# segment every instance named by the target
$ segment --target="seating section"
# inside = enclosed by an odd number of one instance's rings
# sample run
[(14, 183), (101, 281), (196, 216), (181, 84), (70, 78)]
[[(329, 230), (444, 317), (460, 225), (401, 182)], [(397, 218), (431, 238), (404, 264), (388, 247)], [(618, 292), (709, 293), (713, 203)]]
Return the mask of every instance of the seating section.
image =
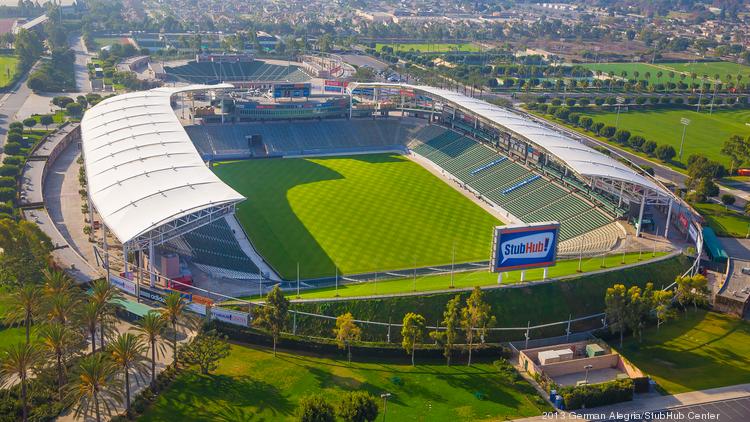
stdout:
[(172, 240), (163, 245), (165, 249), (191, 258), (194, 263), (212, 266), (249, 274), (257, 274), (259, 269), (243, 251), (230, 227), (224, 219), (221, 219), (187, 233), (180, 237)]
[(488, 200), (496, 204), (524, 222), (561, 221), (561, 240), (569, 239), (594, 230), (613, 222), (612, 218), (582, 198), (492, 149), (469, 138), (447, 130), (428, 139), (421, 138), (410, 146), (412, 151), (431, 161), (461, 181)]
[(408, 119), (377, 120), (368, 119), (364, 120), (341, 120), (301, 121), (290, 124), (286, 122), (276, 122), (186, 126), (186, 131), (204, 158), (209, 159), (226, 159), (247, 158), (253, 156), (248, 144), (248, 138), (255, 134), (261, 136), (267, 156), (302, 155), (307, 154), (355, 152), (368, 150), (399, 149), (419, 138), (430, 138), (445, 133), (456, 134), (435, 126), (426, 126), (419, 122)]
[(165, 66), (166, 73), (181, 81), (195, 83), (211, 84), (222, 82), (245, 81), (274, 81), (297, 82), (307, 81), (311, 78), (297, 67), (268, 64), (261, 61), (243, 62), (197, 62), (191, 61), (184, 65), (171, 67)]

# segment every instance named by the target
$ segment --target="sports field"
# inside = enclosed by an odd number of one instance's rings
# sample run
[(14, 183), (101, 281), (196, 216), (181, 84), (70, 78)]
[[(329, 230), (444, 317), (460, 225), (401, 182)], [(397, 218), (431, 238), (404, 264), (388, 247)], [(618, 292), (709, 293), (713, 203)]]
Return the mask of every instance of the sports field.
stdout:
[(5, 87), (12, 80), (16, 73), (17, 67), (19, 60), (17, 56), (11, 55), (0, 55), (0, 87)]
[(249, 199), (238, 206), (237, 215), (257, 249), (285, 279), (295, 279), (298, 261), (302, 278), (311, 278), (338, 274), (353, 274), (451, 263), (455, 254), (455, 263), (489, 260), (492, 228), (501, 222), (446, 183), (417, 164), (399, 155), (374, 154), (332, 158), (256, 160), (222, 163), (214, 167), (216, 174)]
[(230, 356), (222, 360), (214, 374), (205, 376), (189, 370), (178, 377), (169, 389), (162, 393), (154, 404), (139, 420), (144, 421), (178, 420), (183, 421), (225, 420), (230, 421), (276, 421), (297, 420), (295, 413), (300, 397), (318, 391), (335, 406), (343, 392), (356, 390), (368, 392), (377, 398), (380, 408), (379, 420), (383, 419), (382, 401), (379, 397), (382, 392), (392, 393), (387, 405), (387, 420), (393, 421), (504, 420), (516, 417), (533, 416), (551, 410), (527, 382), (515, 380), (501, 372), (491, 363), (479, 363), (471, 366), (461, 365), (446, 366), (443, 361), (420, 362), (418, 351), (415, 368), (404, 361), (395, 362), (380, 360), (363, 362), (353, 361), (350, 365), (344, 360), (337, 360), (281, 351), (275, 359), (271, 350), (232, 345)]
[(719, 237), (728, 237), (743, 238), (747, 237), (750, 232), (750, 217), (733, 210), (726, 207), (722, 204), (714, 203), (695, 203), (693, 205), (696, 209), (705, 219), (708, 224), (715, 232)]
[[(686, 314), (681, 312), (676, 320), (668, 321), (657, 331), (655, 326), (644, 331), (642, 344), (635, 338), (628, 339), (620, 350), (623, 355), (653, 379), (669, 394), (746, 383), (750, 383), (750, 323), (726, 315), (700, 310), (696, 312), (691, 309)], [(618, 341), (614, 340), (611, 344), (615, 349), (619, 346)]]
[[(637, 110), (632, 109), (620, 113), (619, 122), (619, 128), (630, 130), (632, 135), (642, 135), (645, 139), (655, 141), (658, 145), (666, 144), (671, 145), (679, 152), (682, 131), (683, 127), (680, 122), (681, 117), (687, 117), (692, 122), (687, 126), (682, 163), (686, 163), (688, 157), (692, 154), (700, 154), (724, 164), (729, 168), (729, 158), (720, 152), (724, 141), (735, 135), (750, 136), (750, 126), (745, 125), (750, 121), (750, 110), (744, 109), (714, 109), (713, 113), (709, 115), (708, 108), (701, 112), (685, 109), (657, 109)], [(599, 122), (614, 126), (616, 121), (616, 112), (586, 112), (590, 117)], [(680, 161), (675, 157), (674, 161)]]
[(392, 47), (396, 51), (411, 51), (411, 50), (423, 52), (448, 52), (452, 51), (475, 52), (480, 52), (480, 46), (472, 43), (401, 43), (397, 44), (387, 43), (376, 43), (376, 51), (381, 51), (384, 46)]
[[(639, 72), (639, 79), (646, 79), (646, 72), (650, 73), (649, 81), (653, 83), (660, 82), (665, 83), (670, 81), (675, 83), (680, 81), (680, 74), (686, 75), (682, 82), (692, 83), (691, 74), (695, 73), (699, 80), (704, 75), (713, 80), (718, 73), (720, 81), (726, 82), (731, 81), (736, 82), (739, 73), (745, 82), (750, 79), (750, 66), (727, 62), (704, 62), (692, 63), (686, 62), (681, 63), (593, 63), (580, 65), (595, 71), (599, 70), (606, 74), (613, 72), (615, 77), (622, 77), (622, 71), (627, 72), (627, 79), (635, 79), (634, 72)], [(675, 72), (674, 78), (669, 77), (669, 71)], [(658, 78), (658, 72), (662, 72), (662, 76)]]

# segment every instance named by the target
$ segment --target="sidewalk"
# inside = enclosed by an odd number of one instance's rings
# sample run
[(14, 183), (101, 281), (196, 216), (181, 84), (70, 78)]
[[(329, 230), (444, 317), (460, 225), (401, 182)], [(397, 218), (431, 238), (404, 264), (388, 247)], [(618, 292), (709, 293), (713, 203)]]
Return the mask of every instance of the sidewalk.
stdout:
[[(606, 406), (575, 411), (576, 417), (571, 414), (567, 418), (583, 420), (594, 420), (583, 417), (581, 413), (596, 414), (608, 414), (615, 413), (631, 415), (652, 411), (668, 409), (684, 406), (697, 405), (726, 400), (750, 397), (750, 384), (742, 384), (733, 386), (722, 387), (667, 396), (656, 396), (650, 395), (627, 402)], [(539, 416), (515, 420), (526, 422), (546, 421), (555, 418), (548, 416)], [(568, 415), (568, 412), (562, 412), (558, 419), (563, 419), (563, 414)]]

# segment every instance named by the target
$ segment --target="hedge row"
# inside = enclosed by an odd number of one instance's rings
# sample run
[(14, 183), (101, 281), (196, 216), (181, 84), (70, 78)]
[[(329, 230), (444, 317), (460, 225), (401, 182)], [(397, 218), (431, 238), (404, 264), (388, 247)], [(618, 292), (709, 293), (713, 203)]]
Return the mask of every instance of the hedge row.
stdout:
[(634, 385), (633, 380), (628, 378), (597, 384), (578, 386), (569, 386), (563, 387), (557, 392), (563, 397), (564, 405), (566, 410), (573, 410), (583, 408), (589, 408), (613, 404), (633, 400)]
[[(624, 97), (623, 106), (652, 106), (681, 107), (687, 105), (693, 106), (698, 104), (707, 105), (711, 105), (712, 97), (686, 96), (639, 96), (637, 97)], [(541, 104), (548, 103), (555, 106), (565, 105), (569, 107), (579, 106), (586, 107), (593, 105), (601, 107), (606, 106), (613, 106), (617, 105), (617, 97), (588, 97), (550, 98), (544, 95), (534, 97), (533, 102)], [(747, 106), (749, 101), (747, 96), (739, 96), (737, 97), (713, 97), (713, 105)]]
[(535, 110), (539, 112), (553, 116), (565, 122), (605, 138), (622, 146), (627, 147), (635, 151), (644, 153), (651, 157), (655, 157), (664, 162), (669, 162), (678, 154), (672, 145), (659, 145), (655, 142), (644, 138), (638, 135), (632, 136), (628, 130), (622, 129), (618, 129), (613, 126), (607, 125), (601, 122), (596, 122), (590, 117), (582, 115), (572, 110), (566, 106), (560, 106), (550, 105), (543, 103), (533, 103), (526, 106), (531, 110)]

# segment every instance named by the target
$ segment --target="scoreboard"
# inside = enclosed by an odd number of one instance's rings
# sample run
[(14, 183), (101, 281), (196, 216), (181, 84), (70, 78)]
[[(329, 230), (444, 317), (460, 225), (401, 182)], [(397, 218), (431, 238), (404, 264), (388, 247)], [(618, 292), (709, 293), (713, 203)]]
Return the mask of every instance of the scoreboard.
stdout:
[(311, 83), (297, 83), (295, 84), (275, 84), (273, 87), (273, 98), (297, 98), (310, 97), (311, 89)]

